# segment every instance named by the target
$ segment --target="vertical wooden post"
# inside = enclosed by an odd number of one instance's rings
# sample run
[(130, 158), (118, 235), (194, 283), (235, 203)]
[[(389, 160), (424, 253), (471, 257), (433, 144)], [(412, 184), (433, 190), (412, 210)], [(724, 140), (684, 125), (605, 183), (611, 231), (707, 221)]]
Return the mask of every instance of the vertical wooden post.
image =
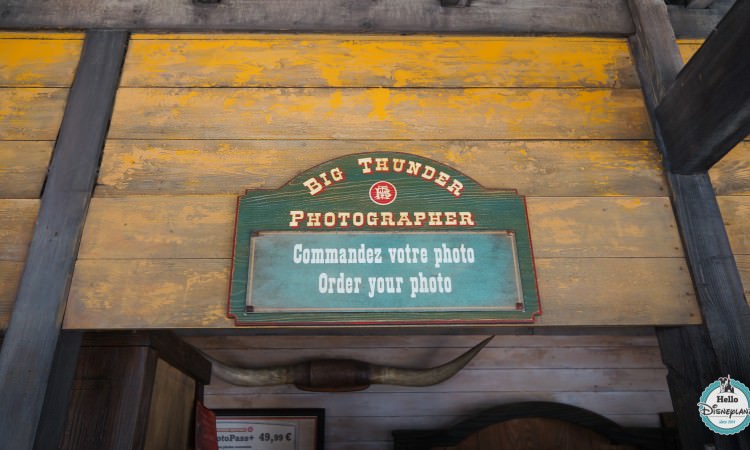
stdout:
[(81, 57), (65, 110), (42, 198), (39, 214), (10, 322), (0, 355), (0, 449), (32, 450), (39, 422), (57, 346), (65, 306), (84, 221), (92, 193), (127, 46), (128, 33), (120, 31), (89, 31), (86, 36)]
[[(730, 374), (734, 379), (750, 380), (750, 317), (737, 267), (729, 243), (710, 179), (705, 171), (682, 175), (669, 172), (673, 162), (670, 157), (686, 149), (674, 149), (667, 151), (656, 111), (677, 77), (683, 65), (665, 6), (660, 0), (629, 0), (637, 32), (630, 41), (659, 148), (665, 160), (666, 174), (672, 197), (672, 202), (704, 321), (704, 326), (656, 329), (663, 359), (669, 370), (668, 379), (671, 396), (679, 424), (679, 430), (683, 448), (702, 450), (706, 444), (713, 443), (720, 449), (750, 448), (750, 434), (744, 433), (729, 437), (720, 436), (709, 432), (699, 419), (696, 404), (703, 388), (722, 375)], [(689, 127), (690, 123), (683, 123), (682, 127)]]

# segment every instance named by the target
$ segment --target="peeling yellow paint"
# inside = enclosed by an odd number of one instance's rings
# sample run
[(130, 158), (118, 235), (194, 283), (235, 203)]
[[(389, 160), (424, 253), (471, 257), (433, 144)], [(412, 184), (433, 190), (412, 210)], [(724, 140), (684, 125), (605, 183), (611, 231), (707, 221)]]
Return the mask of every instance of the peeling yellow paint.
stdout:
[(62, 87), (71, 84), (82, 46), (80, 35), (67, 35), (67, 39), (58, 38), (52, 39), (43, 34), (35, 35), (25, 34), (9, 38), (12, 34), (0, 33), (0, 86), (9, 86)]
[(389, 115), (387, 110), (390, 104), (391, 98), (391, 91), (387, 89), (369, 89), (367, 93), (372, 106), (371, 112), (369, 113), (368, 117), (372, 119), (383, 120), (388, 119)]
[(384, 36), (263, 36), (251, 35), (183, 37), (138, 35), (133, 37), (123, 75), (122, 86), (211, 86), (368, 87), (379, 86), (402, 87), (434, 86), (451, 87), (634, 87), (638, 85), (626, 41), (622, 39), (600, 39), (533, 37), (427, 37), (405, 36), (399, 38)]
[(629, 199), (619, 199), (615, 201), (618, 205), (628, 209), (633, 209), (638, 208), (642, 206), (642, 202), (641, 199), (637, 198), (633, 198)]

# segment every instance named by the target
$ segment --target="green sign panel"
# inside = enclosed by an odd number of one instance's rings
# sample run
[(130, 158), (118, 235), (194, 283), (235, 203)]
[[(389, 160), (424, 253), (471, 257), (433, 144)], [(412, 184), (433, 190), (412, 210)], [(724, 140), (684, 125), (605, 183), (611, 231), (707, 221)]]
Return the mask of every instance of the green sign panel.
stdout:
[(459, 172), (434, 161), (412, 155), (395, 153), (371, 153), (346, 156), (309, 170), (276, 191), (254, 190), (239, 199), (229, 306), (229, 313), (239, 325), (271, 326), (488, 324), (508, 322), (531, 322), (540, 312), (524, 199), (512, 190), (486, 190)]

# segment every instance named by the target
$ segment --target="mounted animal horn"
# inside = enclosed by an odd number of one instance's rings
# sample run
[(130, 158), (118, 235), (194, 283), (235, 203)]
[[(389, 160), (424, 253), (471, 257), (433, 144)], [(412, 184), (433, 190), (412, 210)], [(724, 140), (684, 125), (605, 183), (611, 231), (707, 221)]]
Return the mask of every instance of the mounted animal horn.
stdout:
[(376, 365), (354, 360), (334, 359), (309, 361), (287, 366), (259, 369), (248, 369), (231, 367), (211, 359), (213, 374), (230, 383), (243, 386), (266, 386), (286, 384), (294, 384), (297, 388), (308, 391), (329, 392), (343, 392), (363, 390), (373, 384), (384, 384), (408, 386), (428, 386), (440, 383), (452, 377), (471, 361), (475, 356), (494, 336), (488, 338), (452, 361), (436, 367), (424, 369), (410, 369)]

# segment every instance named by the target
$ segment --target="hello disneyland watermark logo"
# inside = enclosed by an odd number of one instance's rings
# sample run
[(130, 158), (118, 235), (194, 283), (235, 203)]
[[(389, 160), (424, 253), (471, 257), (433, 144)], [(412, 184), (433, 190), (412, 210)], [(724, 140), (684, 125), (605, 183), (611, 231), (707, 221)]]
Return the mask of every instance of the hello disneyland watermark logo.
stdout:
[(731, 435), (743, 431), (750, 423), (750, 389), (742, 383), (727, 375), (710, 384), (703, 392), (698, 403), (698, 411), (705, 425), (714, 432), (723, 435)]

